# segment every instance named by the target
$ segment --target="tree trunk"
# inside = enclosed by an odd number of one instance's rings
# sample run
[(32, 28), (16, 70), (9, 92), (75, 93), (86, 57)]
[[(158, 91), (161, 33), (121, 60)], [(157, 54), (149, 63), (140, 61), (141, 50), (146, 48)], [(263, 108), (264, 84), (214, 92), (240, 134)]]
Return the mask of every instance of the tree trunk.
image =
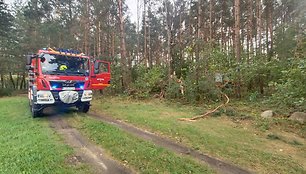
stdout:
[(198, 95), (196, 96), (196, 100), (198, 101), (200, 100), (199, 89), (199, 85), (200, 67), (200, 44), (201, 30), (201, 4), (202, 4), (201, 0), (199, 0), (197, 6), (197, 28), (196, 45), (196, 62), (197, 62), (195, 66), (196, 66), (195, 70), (196, 90)]
[(234, 6), (235, 11), (234, 13), (235, 19), (235, 29), (234, 27), (235, 33), (235, 37), (234, 41), (235, 49), (235, 56), (238, 64), (239, 62), (240, 64), (241, 58), (241, 52), (240, 35), (240, 0), (235, 0), (235, 8)]
[(209, 15), (209, 22), (210, 20), (209, 27), (209, 33), (210, 47), (210, 51), (211, 51), (213, 44), (213, 21), (214, 13), (213, 15), (214, 8), (213, 8), (215, 4), (213, 3), (215, 3), (214, 0), (210, 0), (209, 9), (210, 9), (209, 12), (210, 10)]
[(171, 50), (171, 26), (170, 17), (167, 1), (164, 2), (165, 8), (165, 19), (167, 34), (167, 53), (166, 53), (168, 70), (168, 85), (170, 85), (171, 79), (171, 75), (172, 71), (171, 64), (172, 59)]
[(25, 71), (22, 75), (22, 77), (20, 85), (20, 89), (26, 89), (22, 87), (26, 86), (24, 85), (25, 83)]
[(256, 14), (257, 20), (257, 37), (258, 45), (257, 43), (258, 48), (257, 55), (261, 55), (262, 53), (262, 7), (261, 0), (256, 0), (257, 12), (257, 16)]
[(220, 37), (221, 41), (221, 49), (224, 53), (226, 49), (226, 42), (225, 37), (226, 39), (226, 32), (225, 34), (226, 28), (226, 27), (224, 23), (226, 6), (226, 1), (222, 1), (222, 6), (221, 21), (221, 39)]
[(127, 90), (129, 86), (130, 81), (129, 79), (130, 77), (128, 72), (127, 61), (127, 55), (126, 51), (125, 36), (124, 24), (123, 9), (123, 4), (122, 0), (118, 0), (119, 13), (119, 17), (120, 33), (120, 39), (121, 57), (122, 78), (123, 82), (123, 90)]
[[(148, 31), (148, 60), (149, 68), (152, 68), (153, 64), (152, 57), (151, 53), (152, 55), (151, 44), (151, 33), (150, 22), (149, 20)], [(149, 12), (151, 12), (151, 9), (149, 5)]]
[(99, 19), (98, 25), (97, 28), (98, 26), (98, 31), (97, 46), (97, 53), (98, 57), (101, 57), (101, 53), (102, 55), (101, 50), (101, 41), (102, 43), (101, 36), (101, 23)]
[(268, 54), (268, 57), (269, 61), (270, 61), (273, 55), (273, 40), (274, 42), (273, 37), (273, 16), (274, 4), (274, 0), (272, 0), (270, 1), (269, 12), (269, 22), (268, 27), (270, 39), (270, 46)]
[(144, 19), (144, 25), (143, 23), (144, 29), (144, 58), (146, 61), (146, 66), (148, 66), (149, 60), (148, 62), (147, 55), (147, 29), (146, 14), (147, 16), (146, 12), (146, 8), (147, 0), (144, 0), (144, 15), (143, 13)]
[(110, 41), (112, 42), (111, 47), (111, 56), (114, 57), (115, 57), (115, 32), (112, 32), (111, 37), (112, 40)]
[(4, 83), (4, 76), (2, 72), (0, 75), (1, 85), (2, 90), (4, 87), (5, 89), (5, 83), (4, 85), (5, 81)]
[(181, 71), (183, 64), (183, 53), (182, 38), (182, 32), (183, 34), (182, 27), (182, 15), (180, 11), (179, 16), (179, 34), (178, 38), (179, 46), (179, 63), (180, 73), (178, 74), (180, 79), (182, 77), (182, 73)]
[(139, 4), (140, 4), (139, 1), (141, 0), (137, 0), (137, 30), (136, 28), (137, 32), (137, 48), (136, 52), (137, 50), (136, 60), (136, 64), (138, 64), (140, 59), (139, 57), (140, 49), (139, 51), (140, 43), (140, 37), (139, 39), (140, 35), (139, 33), (140, 31), (140, 23), (139, 19), (140, 21), (139, 16), (140, 16), (139, 14), (140, 12), (139, 7), (140, 9)]
[(248, 28), (247, 41), (247, 49), (248, 63), (250, 63), (250, 60), (253, 54), (253, 38), (252, 40), (253, 33), (252, 35), (253, 31), (253, 23), (252, 25), (253, 19), (253, 2), (252, 0), (248, 0), (248, 20), (247, 24)]
[(20, 74), (18, 72), (17, 74), (16, 87), (17, 90), (19, 86), (20, 77)]
[(84, 23), (84, 49), (83, 49), (86, 55), (90, 54), (89, 53), (89, 47), (88, 49), (89, 40), (89, 0), (87, 0), (85, 1), (84, 14), (84, 21), (83, 19)]
[(9, 75), (12, 86), (13, 84), (13, 89), (17, 88), (16, 87), (13, 77), (11, 72), (9, 72)]
[(197, 16), (197, 29), (196, 34), (197, 32), (196, 41), (196, 59), (197, 63), (199, 63), (200, 55), (200, 48), (199, 44), (201, 28), (201, 0), (198, 0), (197, 13), (198, 13)]
[(23, 79), (24, 83), (23, 87), (25, 88), (23, 89), (28, 89), (28, 87), (29, 87), (27, 82), (26, 79), (26, 73), (24, 73)]
[(240, 71), (240, 66), (239, 66), (241, 62), (241, 54), (240, 33), (240, 0), (235, 0), (234, 14), (235, 18), (235, 29), (234, 27), (235, 33), (235, 37), (234, 41), (235, 49), (235, 54), (236, 60), (238, 64), (237, 70), (238, 72), (238, 79), (236, 88), (237, 92), (237, 97), (240, 98), (241, 96), (241, 89), (240, 84), (241, 80)]

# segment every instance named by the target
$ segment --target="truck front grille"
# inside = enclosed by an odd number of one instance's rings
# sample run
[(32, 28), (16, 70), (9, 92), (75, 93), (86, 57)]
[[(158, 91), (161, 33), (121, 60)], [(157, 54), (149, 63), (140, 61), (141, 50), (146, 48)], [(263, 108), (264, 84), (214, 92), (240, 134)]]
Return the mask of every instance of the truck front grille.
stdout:
[[(53, 96), (55, 100), (56, 101), (60, 101), (59, 96), (59, 92), (62, 92), (60, 91), (51, 91)], [(79, 95), (78, 100), (79, 101), (80, 101), (82, 97), (83, 93), (83, 91), (77, 91), (78, 93), (78, 97)]]

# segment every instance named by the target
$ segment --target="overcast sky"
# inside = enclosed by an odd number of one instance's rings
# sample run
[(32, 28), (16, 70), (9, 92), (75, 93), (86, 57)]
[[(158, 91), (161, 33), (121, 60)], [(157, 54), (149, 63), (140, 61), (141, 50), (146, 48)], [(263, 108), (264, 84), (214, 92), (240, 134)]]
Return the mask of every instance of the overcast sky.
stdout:
[(127, 4), (129, 8), (129, 12), (131, 17), (132, 22), (135, 22), (136, 24), (137, 18), (137, 0), (126, 0), (126, 4)]
[[(136, 24), (137, 18), (137, 0), (126, 0), (126, 4), (127, 4), (129, 8), (128, 13), (130, 14), (132, 22), (135, 22)], [(4, 0), (5, 3), (10, 4), (14, 2), (16, 0)]]

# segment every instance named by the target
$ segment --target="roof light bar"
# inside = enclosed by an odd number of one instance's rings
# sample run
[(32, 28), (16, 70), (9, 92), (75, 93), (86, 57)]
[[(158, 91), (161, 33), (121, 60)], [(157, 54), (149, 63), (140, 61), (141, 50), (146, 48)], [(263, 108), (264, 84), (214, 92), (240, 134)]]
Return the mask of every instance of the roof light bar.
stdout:
[(50, 48), (42, 48), (42, 50), (54, 52), (59, 52), (60, 54), (62, 53), (69, 54), (73, 54), (78, 55), (85, 56), (85, 54), (77, 50), (69, 49), (59, 48), (55, 48), (53, 49), (49, 47)]
[(55, 50), (61, 52), (65, 53), (78, 54), (82, 53), (81, 52), (77, 50), (67, 49), (59, 48)]

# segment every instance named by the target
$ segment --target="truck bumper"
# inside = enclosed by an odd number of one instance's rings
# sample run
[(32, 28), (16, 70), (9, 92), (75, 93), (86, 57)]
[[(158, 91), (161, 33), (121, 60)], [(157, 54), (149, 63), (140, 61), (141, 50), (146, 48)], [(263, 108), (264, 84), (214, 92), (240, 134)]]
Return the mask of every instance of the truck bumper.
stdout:
[[(72, 107), (78, 107), (85, 104), (86, 105), (90, 105), (91, 98), (86, 100), (84, 100), (84, 91), (74, 91), (78, 93), (78, 98), (75, 102), (67, 104), (62, 101), (61, 102), (60, 96), (60, 92), (62, 91), (51, 91), (52, 95), (54, 99), (52, 103), (48, 102), (50, 101), (44, 103), (43, 101), (39, 101), (39, 103), (36, 97), (35, 96), (34, 101), (35, 106), (34, 109), (36, 111), (41, 111), (46, 108), (48, 107), (52, 107), (52, 106), (65, 108)], [(36, 102), (35, 100), (36, 98)]]
[(78, 107), (85, 104), (86, 105), (90, 106), (90, 102), (83, 102), (79, 101), (71, 104), (66, 104), (62, 102), (58, 101), (53, 104), (35, 104), (34, 110), (37, 111), (41, 111), (46, 108), (51, 107), (67, 108), (72, 107)]

